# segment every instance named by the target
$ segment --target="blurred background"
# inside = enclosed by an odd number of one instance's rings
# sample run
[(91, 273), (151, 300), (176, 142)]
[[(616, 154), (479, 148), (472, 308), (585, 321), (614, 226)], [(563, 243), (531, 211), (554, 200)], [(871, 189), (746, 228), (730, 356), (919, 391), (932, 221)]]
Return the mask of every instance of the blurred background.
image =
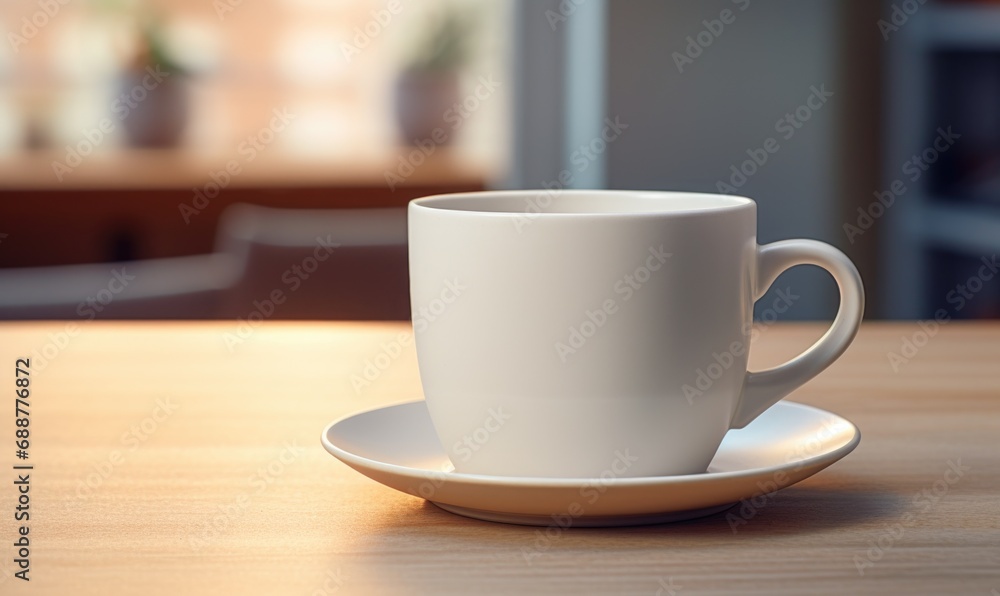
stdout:
[[(0, 315), (0, 319), (239, 318), (408, 319), (405, 204), (426, 194), (501, 188), (598, 188), (685, 190), (742, 194), (759, 202), (759, 242), (797, 237), (818, 238), (840, 247), (859, 265), (868, 293), (868, 318), (995, 318), (1000, 315), (1000, 280), (993, 281), (1000, 230), (1000, 2), (925, 0), (708, 0), (422, 0), (173, 0), (28, 0), (0, 4)], [(781, 276), (773, 293), (758, 304), (758, 314), (779, 299), (790, 303), (782, 319), (829, 319), (837, 308), (836, 286), (823, 271), (799, 268)]]

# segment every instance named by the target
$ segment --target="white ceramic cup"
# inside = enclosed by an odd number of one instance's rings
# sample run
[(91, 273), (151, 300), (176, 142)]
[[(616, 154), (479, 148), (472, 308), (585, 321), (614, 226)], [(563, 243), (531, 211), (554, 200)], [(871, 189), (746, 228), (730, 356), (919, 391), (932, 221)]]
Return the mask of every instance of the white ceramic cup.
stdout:
[[(709, 194), (633, 191), (566, 191), (503, 191), (431, 196), (410, 202), (408, 210), (410, 284), (418, 364), (427, 405), (438, 436), (458, 472), (509, 476), (595, 478), (655, 476), (704, 473), (728, 429), (744, 427), (763, 411), (826, 368), (843, 353), (858, 332), (864, 305), (862, 282), (854, 265), (835, 247), (813, 240), (788, 240), (760, 246), (756, 242), (756, 204), (748, 198)], [(782, 271), (801, 263), (824, 267), (840, 287), (840, 307), (832, 326), (813, 346), (786, 364), (760, 372), (747, 372), (753, 306)]]

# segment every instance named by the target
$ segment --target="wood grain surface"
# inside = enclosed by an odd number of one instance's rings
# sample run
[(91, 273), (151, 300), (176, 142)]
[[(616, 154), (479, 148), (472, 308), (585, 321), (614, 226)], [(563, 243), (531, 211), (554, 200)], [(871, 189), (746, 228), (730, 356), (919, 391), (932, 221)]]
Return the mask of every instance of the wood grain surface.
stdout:
[[(318, 436), (327, 422), (353, 412), (421, 397), (412, 342), (397, 351), (390, 345), (409, 330), (404, 324), (269, 322), (252, 329), (233, 323), (94, 322), (0, 324), (0, 465), (0, 594), (335, 594), (596, 592), (649, 594), (750, 593), (929, 593), (1000, 594), (1000, 325), (950, 322), (926, 336), (916, 323), (866, 324), (854, 346), (834, 366), (790, 398), (837, 412), (861, 427), (862, 443), (852, 455), (803, 483), (731, 510), (743, 524), (724, 514), (678, 524), (622, 529), (546, 529), (479, 522), (458, 517), (416, 498), (391, 491), (349, 469), (322, 450)], [(755, 369), (776, 364), (800, 351), (823, 332), (821, 324), (774, 325), (763, 331), (751, 354)], [(30, 583), (16, 578), (15, 464), (34, 465), (30, 473)], [(31, 357), (29, 460), (14, 457), (15, 359)], [(385, 351), (391, 363), (369, 385), (355, 389), (350, 380)], [(916, 344), (903, 352), (904, 337)]]

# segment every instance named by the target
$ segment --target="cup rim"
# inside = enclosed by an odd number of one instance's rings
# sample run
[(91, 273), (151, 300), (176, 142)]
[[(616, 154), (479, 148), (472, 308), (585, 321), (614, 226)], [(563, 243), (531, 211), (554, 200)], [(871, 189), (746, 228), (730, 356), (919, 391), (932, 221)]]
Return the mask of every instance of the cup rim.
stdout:
[[(409, 202), (409, 208), (457, 215), (506, 218), (529, 216), (533, 219), (568, 218), (674, 217), (689, 215), (703, 215), (727, 213), (755, 207), (756, 202), (746, 196), (713, 193), (653, 190), (621, 190), (567, 189), (554, 191), (543, 189), (523, 190), (492, 190), (437, 194), (414, 199)], [(621, 210), (547, 211), (543, 208), (529, 209), (531, 203), (527, 200), (537, 197), (550, 196), (555, 191), (559, 197), (605, 198), (610, 199), (618, 195), (631, 200), (648, 201), (661, 203), (660, 208)], [(509, 200), (524, 199), (523, 208), (518, 210), (509, 209), (495, 210), (470, 208), (469, 204), (494, 200)], [(701, 205), (665, 210), (661, 205), (664, 200), (694, 199), (705, 203)]]

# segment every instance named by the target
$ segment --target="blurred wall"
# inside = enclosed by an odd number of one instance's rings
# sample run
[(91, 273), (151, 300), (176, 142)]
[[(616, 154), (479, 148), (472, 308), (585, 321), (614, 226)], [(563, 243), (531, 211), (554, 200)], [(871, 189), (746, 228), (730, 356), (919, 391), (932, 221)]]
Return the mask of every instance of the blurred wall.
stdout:
[[(612, 188), (680, 189), (717, 192), (720, 180), (731, 186), (726, 192), (750, 196), (759, 203), (759, 243), (797, 237), (817, 238), (852, 250), (842, 229), (846, 209), (869, 196), (877, 178), (877, 168), (864, 152), (877, 155), (876, 147), (866, 147), (852, 156), (841, 153), (843, 143), (864, 144), (862, 140), (843, 135), (843, 129), (857, 126), (858, 72), (841, 66), (854, 59), (846, 48), (857, 41), (851, 30), (868, 26), (877, 34), (875, 19), (843, 19), (844, 4), (833, 0), (725, 0), (665, 2), (643, 0), (609, 4), (608, 112), (631, 126), (607, 151), (608, 186)], [(827, 274), (812, 268), (799, 268), (780, 277), (776, 285), (800, 296), (787, 312), (787, 319), (830, 318), (837, 308), (836, 286)], [(773, 138), (778, 146), (762, 165), (742, 167), (749, 175), (732, 180), (733, 166), (738, 168), (755, 153), (759, 162), (766, 139)], [(869, 286), (872, 280), (868, 251), (850, 250), (854, 258), (865, 262)], [(776, 124), (798, 109), (803, 118)], [(816, 90), (833, 94), (827, 98), (809, 100)], [(879, 104), (868, 98), (869, 111), (876, 112)], [(878, 53), (868, 56), (868, 62), (878, 64)], [(758, 311), (771, 301), (767, 297), (758, 304)]]
[[(729, 185), (725, 192), (749, 195), (759, 203), (759, 243), (797, 237), (818, 238), (840, 247), (857, 263), (867, 288), (869, 317), (879, 295), (878, 228), (850, 242), (843, 227), (881, 186), (883, 43), (877, 24), (883, 4), (866, 0), (796, 2), (792, 0), (633, 0), (629, 2), (519, 0), (514, 23), (518, 91), (514, 112), (515, 141), (510, 154), (511, 174), (503, 186), (532, 189), (557, 178), (561, 169), (573, 170), (572, 157), (583, 131), (601, 130), (605, 117), (618, 117), (628, 128), (588, 164), (588, 176), (576, 175), (570, 187), (593, 186), (592, 179), (605, 188), (719, 191), (720, 181)], [(777, 283), (797, 297), (780, 319), (832, 318), (837, 306), (836, 286), (825, 272), (805, 267), (784, 274)], [(594, 12), (602, 13), (604, 38), (594, 40), (605, 52), (604, 60), (593, 60), (592, 52), (573, 51), (573, 31), (579, 20), (591, 21)], [(586, 73), (588, 68), (605, 93), (600, 102), (575, 96), (566, 73)], [(743, 168), (751, 150), (759, 159), (768, 139), (774, 139), (765, 164), (744, 166), (751, 174), (734, 182), (732, 168)], [(777, 296), (773, 291), (758, 304), (758, 317)], [(804, 117), (778, 125), (778, 121), (799, 110)], [(813, 88), (833, 94), (821, 102)]]
[(516, 0), (512, 15), (511, 71), (516, 80), (513, 91), (511, 144), (508, 155), (509, 173), (497, 186), (508, 188), (540, 188), (542, 181), (554, 179), (562, 165), (564, 126), (564, 103), (566, 47), (566, 28), (557, 20), (555, 26), (546, 18), (546, 14), (559, 14), (560, 0)]

